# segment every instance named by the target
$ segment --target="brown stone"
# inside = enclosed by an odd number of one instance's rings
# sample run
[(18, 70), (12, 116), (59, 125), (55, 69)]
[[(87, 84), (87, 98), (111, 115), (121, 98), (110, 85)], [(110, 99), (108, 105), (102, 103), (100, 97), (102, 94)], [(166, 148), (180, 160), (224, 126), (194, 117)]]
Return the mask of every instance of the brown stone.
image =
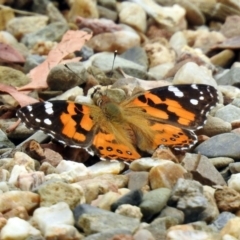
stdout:
[(220, 211), (225, 211), (234, 212), (240, 209), (240, 194), (235, 190), (231, 188), (227, 187), (223, 187), (222, 189), (217, 189), (215, 192), (214, 196), (218, 207)]

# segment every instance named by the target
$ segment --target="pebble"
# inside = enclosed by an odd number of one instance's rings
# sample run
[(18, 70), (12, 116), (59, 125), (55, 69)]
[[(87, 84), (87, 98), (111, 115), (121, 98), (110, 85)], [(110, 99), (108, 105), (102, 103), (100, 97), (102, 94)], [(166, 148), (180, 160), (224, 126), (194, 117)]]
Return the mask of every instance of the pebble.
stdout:
[(221, 85), (230, 85), (238, 87), (240, 85), (239, 82), (240, 68), (238, 67), (233, 67), (222, 76), (218, 79), (218, 84)]
[(231, 123), (227, 122), (220, 118), (215, 116), (208, 115), (207, 121), (203, 128), (199, 130), (200, 135), (201, 134), (204, 134), (210, 137), (213, 136), (223, 133), (226, 133), (231, 132), (232, 128), (232, 127)]
[(6, 224), (1, 230), (0, 236), (2, 240), (6, 240), (10, 239), (15, 240), (23, 240), (29, 237), (33, 237), (34, 238), (41, 237), (41, 232), (37, 229), (32, 226), (31, 225), (30, 223), (20, 218), (16, 217), (9, 218)]
[(217, 117), (225, 121), (230, 123), (236, 120), (239, 120), (240, 116), (240, 108), (237, 107), (233, 105), (229, 104), (228, 105), (221, 108), (216, 111), (215, 116), (216, 117)]
[(200, 155), (187, 153), (183, 159), (182, 164), (186, 170), (192, 174), (193, 179), (203, 184), (204, 185), (210, 185), (208, 186), (217, 185), (226, 185), (225, 181), (221, 175), (209, 160), (207, 157)]
[(187, 84), (191, 83), (202, 84), (208, 84), (213, 86), (216, 87), (216, 82), (207, 69), (203, 66), (198, 66), (196, 63), (192, 62), (188, 62), (180, 68), (174, 77), (173, 82), (173, 84)]
[(68, 28), (65, 23), (59, 22), (54, 22), (56, 23), (51, 23), (45, 27), (35, 32), (26, 34), (24, 36), (21, 40), (22, 43), (26, 45), (29, 49), (33, 49), (39, 42), (43, 42), (50, 41), (52, 42), (57, 40), (62, 37), (62, 35), (66, 32)]
[(35, 209), (40, 203), (40, 196), (37, 194), (32, 192), (26, 191), (21, 191), (13, 190), (11, 191), (5, 192), (0, 194), (0, 212), (6, 212), (11, 210), (16, 207), (22, 206), (23, 207), (29, 212)]
[(142, 171), (135, 171), (137, 172), (132, 171), (127, 175), (129, 176), (128, 187), (131, 190), (136, 190), (140, 189), (145, 190), (143, 189), (147, 190), (149, 189), (149, 185), (148, 172)]
[(75, 187), (81, 187), (79, 188), (83, 189), (86, 200), (86, 203), (90, 203), (95, 199), (99, 196), (97, 195), (103, 194), (109, 191), (110, 189), (115, 191), (119, 188), (122, 188), (127, 186), (128, 178), (126, 175), (122, 175), (104, 174), (104, 175), (88, 177), (89, 178), (76, 182), (71, 185)]
[(171, 190), (167, 188), (159, 188), (154, 190), (153, 190), (144, 194), (143, 197), (141, 204), (139, 206), (143, 215), (146, 220), (150, 220), (154, 215), (158, 213), (165, 207), (170, 196)]
[(176, 58), (175, 52), (168, 46), (167, 42), (161, 42), (157, 41), (155, 42), (151, 42), (146, 44), (145, 46), (145, 50), (148, 56), (150, 62), (150, 66), (148, 67), (152, 68), (159, 65), (171, 62), (174, 62)]
[(29, 16), (25, 17), (17, 17), (10, 20), (7, 25), (7, 31), (9, 32), (18, 39), (20, 39), (26, 34), (34, 32), (39, 30), (42, 28), (46, 27), (47, 23), (49, 19), (47, 16)]
[(146, 13), (142, 7), (136, 3), (128, 2), (122, 2), (122, 3), (118, 5), (119, 17), (120, 24), (121, 23), (128, 25), (141, 32), (145, 32), (146, 31), (147, 23), (147, 17)]
[[(140, 44), (140, 39), (139, 35), (135, 32), (135, 30), (128, 26), (121, 26), (125, 29), (119, 31), (113, 32), (107, 32), (99, 34), (95, 36), (90, 39), (87, 45), (95, 51), (98, 52), (114, 52), (116, 49), (118, 53), (122, 53), (128, 49), (135, 46), (139, 46)], [(114, 42), (113, 44), (113, 40), (114, 38)]]
[(84, 233), (89, 234), (97, 233), (99, 232), (103, 232), (107, 230), (118, 229), (124, 229), (129, 230), (132, 234), (138, 228), (140, 223), (139, 219), (135, 218), (128, 217), (113, 213), (108, 211), (93, 207), (89, 205), (85, 204), (80, 204), (82, 205), (79, 205), (73, 210), (74, 214), (75, 222), (76, 226), (82, 228), (84, 232)]
[(240, 183), (239, 185), (240, 177), (240, 173), (235, 173), (234, 175), (233, 173), (228, 181), (228, 185), (230, 188), (235, 190), (240, 193)]
[(213, 221), (211, 225), (215, 227), (217, 230), (221, 230), (226, 224), (229, 220), (236, 217), (236, 215), (232, 213), (224, 211), (220, 213), (217, 218)]
[(176, 164), (168, 160), (161, 160), (160, 164), (159, 165), (152, 168), (149, 172), (149, 181), (151, 189), (166, 188), (172, 189), (173, 187), (176, 183), (179, 178), (183, 178), (184, 176), (187, 172), (180, 164)]
[(0, 129), (0, 148), (6, 148), (10, 147), (8, 148), (14, 147), (14, 145), (8, 138), (4, 132)]
[(69, 205), (71, 209), (75, 208), (78, 204), (85, 200), (84, 193), (78, 186), (78, 188), (64, 182), (55, 180), (50, 180), (45, 182), (43, 183), (45, 184), (40, 185), (37, 191), (40, 197), (40, 206), (46, 207), (51, 205), (56, 204), (60, 201), (64, 201), (65, 202)]
[(199, 216), (207, 207), (207, 198), (204, 196), (203, 189), (202, 185), (198, 182), (194, 180), (189, 180), (181, 178), (180, 178), (172, 190), (171, 195), (168, 202), (169, 203), (174, 206), (178, 209), (184, 212), (185, 216), (185, 222), (190, 222), (199, 220)]
[(66, 64), (68, 65), (62, 64), (60, 64), (52, 68), (49, 73), (47, 79), (48, 86), (49, 86), (51, 90), (56, 90), (65, 91), (76, 86), (82, 85), (82, 84), (86, 83), (87, 79), (87, 72), (82, 63), (78, 62), (73, 62), (71, 63)]
[(235, 173), (240, 173), (240, 163), (238, 162), (233, 162), (229, 164), (229, 169), (233, 175)]
[(20, 71), (9, 67), (4, 66), (0, 66), (0, 83), (8, 84), (10, 81), (12, 86), (19, 87), (24, 85), (30, 82), (27, 76)]
[(224, 133), (215, 136), (205, 141), (196, 147), (194, 150), (195, 153), (201, 153), (201, 154), (210, 158), (219, 157), (229, 157), (234, 159), (238, 159), (240, 155), (240, 150), (239, 152), (238, 144), (240, 140), (240, 135), (235, 133)]
[(115, 213), (125, 216), (139, 219), (140, 221), (143, 215), (141, 212), (140, 208), (136, 206), (134, 206), (130, 204), (123, 204), (121, 205), (116, 209)]
[(239, 238), (239, 231), (238, 227), (240, 222), (240, 218), (238, 217), (234, 217), (236, 218), (231, 218), (222, 229), (220, 233), (222, 237), (227, 236), (225, 235), (229, 235), (236, 238), (236, 239)]
[(185, 217), (183, 211), (180, 210), (176, 208), (172, 207), (166, 206), (161, 212), (158, 217), (161, 218), (168, 217), (166, 216), (172, 217), (177, 219), (178, 223), (178, 224), (182, 224), (184, 223), (184, 219)]
[(112, 174), (118, 174), (125, 168), (125, 164), (122, 162), (117, 161), (115, 162), (101, 161), (87, 168), (88, 171), (93, 175), (99, 175), (107, 173)]
[(221, 211), (234, 212), (238, 210), (240, 205), (240, 193), (235, 190), (229, 187), (225, 187), (222, 189), (217, 189), (214, 194), (215, 199), (219, 210)]
[[(31, 220), (37, 227), (41, 232), (44, 237), (49, 238), (54, 233), (52, 232), (56, 230), (55, 235), (56, 236), (59, 234), (60, 237), (64, 232), (66, 234), (61, 237), (68, 239), (67, 236), (69, 235), (71, 236), (74, 229), (73, 225), (74, 223), (74, 219), (73, 214), (69, 207), (69, 205), (65, 202), (63, 202), (59, 201), (59, 202), (48, 207), (41, 207), (37, 209), (34, 212), (33, 216)], [(75, 230), (75, 235), (78, 235), (76, 228)]]
[(120, 206), (124, 204), (124, 205), (128, 204), (130, 205), (137, 206), (141, 203), (143, 195), (143, 193), (142, 191), (137, 189), (138, 190), (133, 190), (124, 195), (116, 201), (111, 205), (111, 210), (114, 211)]

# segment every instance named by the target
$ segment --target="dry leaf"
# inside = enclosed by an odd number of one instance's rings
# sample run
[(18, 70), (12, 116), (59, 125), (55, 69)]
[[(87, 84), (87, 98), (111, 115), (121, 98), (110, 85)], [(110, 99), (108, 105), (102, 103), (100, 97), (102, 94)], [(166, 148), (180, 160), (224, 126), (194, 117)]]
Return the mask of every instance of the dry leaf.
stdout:
[[(83, 31), (76, 31), (68, 30), (64, 35), (61, 41), (55, 48), (50, 51), (45, 61), (30, 71), (29, 76), (30, 77), (32, 81), (28, 84), (22, 87), (18, 88), (19, 90), (34, 89), (46, 89), (48, 86), (46, 81), (50, 70), (55, 66), (59, 64), (68, 54), (72, 53), (77, 50), (80, 50), (85, 43), (86, 41), (90, 39), (92, 35), (87, 33)], [(71, 60), (73, 61), (76, 61), (76, 59)], [(68, 62), (72, 61), (70, 60)]]
[(39, 101), (25, 94), (18, 91), (17, 90), (17, 89), (12, 86), (0, 83), (0, 90), (1, 92), (5, 92), (9, 94), (18, 102), (21, 107), (34, 103), (38, 102)]
[(96, 35), (105, 32), (111, 32), (118, 31), (122, 30), (122, 27), (116, 24), (111, 20), (105, 19), (89, 19), (78, 16), (76, 19), (76, 24), (77, 24), (79, 28), (88, 28), (92, 30), (93, 34), (94, 35)]
[(12, 63), (16, 62), (20, 63), (24, 63), (25, 61), (24, 57), (15, 49), (9, 45), (4, 43), (1, 43), (0, 41), (0, 62), (12, 62)]

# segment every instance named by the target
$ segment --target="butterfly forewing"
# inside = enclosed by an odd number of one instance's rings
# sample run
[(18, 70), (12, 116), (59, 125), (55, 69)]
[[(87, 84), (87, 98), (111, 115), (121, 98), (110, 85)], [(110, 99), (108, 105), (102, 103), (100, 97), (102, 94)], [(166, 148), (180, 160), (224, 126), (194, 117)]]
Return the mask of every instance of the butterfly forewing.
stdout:
[(58, 100), (57, 101), (41, 102), (26, 106), (18, 110), (17, 115), (26, 125), (28, 128), (36, 130), (41, 130), (53, 137), (60, 142), (62, 142), (70, 146), (87, 148), (91, 143), (94, 133), (92, 120), (89, 113), (90, 113), (88, 106), (66, 101)]
[(131, 105), (141, 107), (148, 114), (162, 122), (174, 125), (180, 127), (195, 130), (202, 127), (206, 121), (207, 115), (211, 109), (215, 106), (218, 101), (218, 97), (217, 90), (213, 87), (209, 85), (197, 84), (187, 85), (182, 85), (168, 86), (152, 89), (134, 99)]

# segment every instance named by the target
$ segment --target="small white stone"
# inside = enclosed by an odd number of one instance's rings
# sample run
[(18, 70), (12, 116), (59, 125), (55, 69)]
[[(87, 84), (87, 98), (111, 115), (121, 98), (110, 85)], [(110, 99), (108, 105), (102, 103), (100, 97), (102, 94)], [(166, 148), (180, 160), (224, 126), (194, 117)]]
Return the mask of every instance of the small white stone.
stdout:
[(74, 171), (75, 172), (79, 174), (79, 176), (81, 175), (85, 175), (89, 174), (89, 170), (88, 169), (84, 164), (72, 161), (61, 160), (59, 164), (58, 164), (56, 168), (59, 172), (59, 173), (70, 172)]
[(124, 169), (125, 165), (123, 162), (117, 161), (101, 161), (89, 167), (88, 168), (92, 175), (93, 174), (97, 174), (95, 175), (102, 174), (110, 173), (114, 174), (118, 174)]
[(47, 239), (82, 239), (81, 235), (79, 233), (75, 227), (73, 226), (68, 225), (64, 224), (58, 224), (56, 225), (51, 225), (46, 228), (45, 236), (43, 236)]
[(70, 209), (68, 204), (64, 202), (60, 202), (56, 204), (49, 207), (41, 207), (35, 210), (32, 218), (33, 222), (37, 225), (41, 232), (44, 236), (47, 234), (49, 227), (64, 224), (68, 225), (73, 226), (74, 222), (73, 214), (71, 210)]
[(1, 230), (0, 236), (2, 240), (23, 240), (31, 236), (41, 236), (41, 235), (40, 231), (33, 227), (26, 221), (17, 217), (13, 217), (8, 219), (7, 223)]
[(238, 192), (240, 192), (240, 173), (235, 173), (237, 174), (232, 174), (229, 180), (228, 181), (228, 186), (233, 189), (237, 191)]
[(16, 183), (19, 188), (24, 191), (31, 191), (36, 188), (40, 185), (45, 181), (45, 176), (43, 172), (41, 171), (35, 171), (37, 172), (27, 173), (20, 173), (17, 179), (17, 183)]
[(28, 172), (25, 166), (21, 165), (15, 165), (12, 170), (8, 182), (16, 186), (17, 185), (17, 181), (20, 174), (24, 173), (28, 173)]
[(147, 24), (147, 18), (146, 13), (140, 5), (135, 3), (129, 2), (122, 2), (117, 5), (119, 12), (119, 19), (120, 23), (123, 23), (132, 27), (135, 29), (136, 29), (141, 32), (145, 32)]

